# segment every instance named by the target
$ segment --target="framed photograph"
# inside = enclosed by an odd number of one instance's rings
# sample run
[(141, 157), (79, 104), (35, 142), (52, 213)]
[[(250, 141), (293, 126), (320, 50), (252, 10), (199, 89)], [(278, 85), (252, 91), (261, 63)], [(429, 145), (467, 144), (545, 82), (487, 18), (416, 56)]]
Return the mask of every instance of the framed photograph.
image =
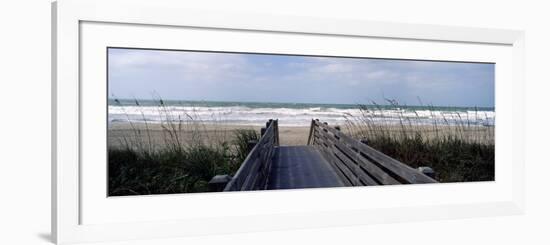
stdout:
[(523, 116), (523, 31), (316, 18), (189, 10), (184, 3), (140, 0), (127, 4), (115, 1), (61, 0), (52, 4), (53, 56), (53, 98), (52, 233), (56, 243), (126, 240), (345, 225), (521, 214), (524, 207)]

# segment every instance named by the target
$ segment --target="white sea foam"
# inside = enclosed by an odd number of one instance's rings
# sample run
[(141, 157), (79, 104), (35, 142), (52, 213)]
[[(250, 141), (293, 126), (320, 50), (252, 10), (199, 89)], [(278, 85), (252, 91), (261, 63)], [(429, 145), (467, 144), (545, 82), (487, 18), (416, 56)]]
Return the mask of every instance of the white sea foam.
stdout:
[(283, 126), (307, 126), (313, 118), (335, 125), (343, 124), (349, 119), (359, 119), (366, 113), (370, 115), (369, 117), (374, 123), (399, 124), (402, 119), (406, 124), (425, 125), (430, 125), (434, 123), (445, 124), (454, 124), (467, 123), (479, 125), (494, 125), (495, 111), (460, 111), (438, 110), (414, 110), (394, 108), (390, 109), (383, 109), (365, 112), (354, 108), (345, 109), (325, 107), (297, 108), (252, 108), (244, 106), (222, 106), (218, 107), (206, 106), (168, 106), (164, 107), (150, 106), (117, 106), (109, 105), (109, 123), (126, 122), (141, 122), (160, 123), (167, 120), (178, 121), (200, 120), (206, 123), (213, 122), (221, 122), (229, 124), (256, 125), (262, 125), (269, 119), (279, 119), (279, 124)]

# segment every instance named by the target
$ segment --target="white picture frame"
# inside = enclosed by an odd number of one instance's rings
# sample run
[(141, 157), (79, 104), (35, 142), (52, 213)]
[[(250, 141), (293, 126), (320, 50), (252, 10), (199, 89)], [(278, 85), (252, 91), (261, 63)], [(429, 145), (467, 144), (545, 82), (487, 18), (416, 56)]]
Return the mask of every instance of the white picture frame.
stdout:
[[(52, 64), (52, 121), (52, 237), (56, 243), (62, 243), (161, 238), (205, 234), (211, 234), (363, 224), (520, 214), (524, 211), (524, 118), (523, 77), (524, 35), (522, 31), (348, 20), (339, 20), (290, 16), (271, 16), (251, 13), (217, 12), (190, 10), (185, 8), (185, 3), (176, 1), (148, 1), (144, 0), (122, 1), (61, 0), (52, 4)], [(375, 39), (381, 42), (417, 42), (420, 48), (423, 42), (437, 42), (442, 46), (464, 45), (473, 50), (495, 47), (492, 52), (460, 56), (451, 52), (442, 55), (424, 48), (425, 54), (411, 53), (406, 56), (428, 59), (456, 59), (472, 61), (487, 60), (506, 65), (506, 69), (497, 70), (496, 106), (499, 117), (507, 120), (497, 121), (497, 175), (494, 183), (466, 183), (370, 189), (362, 188), (344, 188), (257, 193), (204, 194), (188, 198), (183, 195), (168, 195), (119, 199), (115, 202), (103, 202), (104, 218), (97, 210), (87, 216), (99, 217), (91, 222), (83, 222), (84, 210), (91, 210), (102, 201), (96, 196), (90, 203), (82, 184), (96, 176), (82, 166), (82, 119), (83, 111), (81, 94), (89, 92), (81, 90), (81, 82), (89, 78), (80, 71), (88, 68), (89, 60), (81, 55), (87, 52), (83, 47), (89, 43), (108, 46), (116, 37), (94, 38), (94, 32), (82, 31), (85, 25), (102, 25), (100, 24), (132, 26), (137, 30), (126, 33), (139, 36), (143, 34), (141, 29), (162, 27), (223, 32), (263, 33), (267, 35), (284, 35), (352, 39)], [(120, 209), (134, 203), (138, 206), (164, 205), (165, 210), (176, 210), (177, 206), (190, 202), (197, 207), (208, 205), (214, 199), (232, 202), (236, 205), (249, 202), (262, 207), (250, 212), (244, 209), (234, 214), (213, 213), (209, 215), (199, 212), (193, 215), (183, 212), (177, 214), (166, 212), (148, 213), (136, 218)], [(343, 203), (326, 202), (327, 199), (347, 200), (358, 195), (380, 200), (369, 206), (350, 201), (346, 207)], [(270, 203), (295, 201), (305, 198), (327, 204), (314, 207), (304, 200), (294, 207), (287, 205), (266, 207)], [(405, 203), (398, 196), (408, 192), (423, 198)], [(144, 43), (132, 45), (170, 45), (154, 39), (144, 39)], [(440, 200), (427, 199), (430, 196), (439, 195), (454, 191)], [(513, 95), (514, 102), (501, 107), (504, 101)], [(166, 29), (158, 35), (172, 32)], [(389, 46), (381, 50), (396, 48)]]

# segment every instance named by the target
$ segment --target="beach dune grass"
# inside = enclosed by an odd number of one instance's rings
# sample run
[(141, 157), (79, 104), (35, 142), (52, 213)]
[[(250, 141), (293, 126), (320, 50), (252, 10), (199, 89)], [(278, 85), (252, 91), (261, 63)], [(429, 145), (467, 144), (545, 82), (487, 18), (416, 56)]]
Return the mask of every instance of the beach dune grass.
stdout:
[[(249, 142), (259, 139), (259, 134), (253, 129), (240, 129), (222, 130), (227, 127), (222, 120), (216, 122), (216, 127), (208, 127), (200, 118), (191, 111), (185, 113), (186, 121), (178, 116), (159, 98), (158, 103), (158, 111), (164, 119), (160, 122), (161, 142), (151, 135), (158, 135), (158, 125), (149, 125), (144, 115), (143, 123), (135, 124), (128, 117), (129, 132), (118, 136), (119, 144), (108, 144), (109, 196), (185, 193), (204, 192), (208, 191), (208, 182), (216, 175), (234, 175), (250, 151)], [(358, 105), (361, 111), (361, 116), (342, 115), (346, 118), (346, 123), (343, 127), (347, 134), (400, 161), (414, 168), (426, 166), (435, 170), (435, 179), (441, 182), (494, 181), (494, 127), (489, 123), (480, 123), (476, 115), (475, 121), (463, 120), (459, 115), (422, 125), (417, 122), (426, 118), (400, 116), (397, 123), (379, 119), (392, 117), (383, 115), (387, 109), (374, 103), (370, 105)], [(399, 105), (394, 101), (389, 102), (399, 111)], [(141, 106), (136, 99), (135, 104)]]
[(232, 143), (219, 146), (198, 144), (183, 148), (161, 148), (152, 152), (140, 151), (130, 147), (122, 148), (109, 148), (108, 152), (109, 162), (109, 196), (132, 195), (206, 192), (208, 181), (214, 176), (220, 174), (234, 174), (248, 153), (247, 142), (251, 139), (257, 139), (256, 131), (242, 129), (235, 132), (235, 136)]
[[(421, 125), (413, 121), (421, 121), (417, 116), (412, 118), (400, 116), (397, 124), (394, 122), (380, 121), (379, 118), (390, 118), (383, 115), (384, 111), (374, 102), (372, 105), (360, 105), (361, 116), (357, 117), (347, 115), (346, 129), (353, 137), (390, 156), (414, 168), (423, 167), (431, 167), (435, 172), (435, 179), (440, 182), (460, 182), (483, 181), (493, 181), (495, 172), (495, 159), (494, 126), (487, 122), (480, 123), (461, 118), (459, 114), (444, 119), (442, 123), (434, 120), (430, 125)], [(394, 100), (387, 101), (399, 112), (399, 104)], [(433, 106), (429, 110), (434, 113)]]
[(422, 167), (426, 166), (432, 168), (435, 172), (435, 179), (441, 182), (460, 182), (483, 181), (493, 181), (495, 168), (494, 161), (494, 145), (467, 142), (454, 138), (447, 138), (440, 140), (425, 141), (420, 134), (415, 137), (411, 138), (396, 139), (388, 137), (375, 139), (367, 141), (370, 146), (414, 168)]
[[(132, 129), (131, 133), (120, 138), (120, 143), (116, 146), (108, 145), (108, 182), (109, 196), (143, 195), (152, 194), (188, 193), (208, 191), (208, 181), (217, 174), (234, 174), (248, 154), (248, 142), (259, 138), (258, 132), (250, 129), (243, 129), (233, 130), (231, 134), (223, 131), (204, 133), (204, 124), (199, 117), (190, 112), (186, 121), (175, 119), (169, 108), (164, 105), (163, 101), (159, 99), (159, 111), (166, 120), (161, 123), (164, 143), (158, 145), (150, 139), (151, 131), (145, 119), (145, 125), (136, 125), (129, 120)], [(135, 104), (139, 106), (137, 99)]]

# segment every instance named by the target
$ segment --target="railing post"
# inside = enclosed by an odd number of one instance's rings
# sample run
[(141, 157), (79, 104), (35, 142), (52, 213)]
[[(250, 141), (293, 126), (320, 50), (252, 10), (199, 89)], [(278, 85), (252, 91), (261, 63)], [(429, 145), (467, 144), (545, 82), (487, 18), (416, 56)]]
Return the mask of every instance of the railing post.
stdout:
[(273, 124), (274, 128), (275, 138), (276, 139), (275, 146), (279, 146), (279, 133), (278, 124), (278, 120), (274, 120), (274, 126)]
[(308, 143), (306, 144), (310, 145), (314, 142), (312, 142), (314, 135), (314, 131), (315, 121), (316, 120), (312, 119), (310, 127), (310, 130), (308, 138)]
[(435, 179), (435, 172), (432, 168), (425, 166), (420, 166), (422, 167), (418, 167), (418, 170), (425, 175), (426, 175), (431, 178)]
[(223, 191), (226, 186), (232, 178), (231, 176), (227, 175), (215, 175), (208, 183), (208, 191), (211, 192), (218, 192)]

